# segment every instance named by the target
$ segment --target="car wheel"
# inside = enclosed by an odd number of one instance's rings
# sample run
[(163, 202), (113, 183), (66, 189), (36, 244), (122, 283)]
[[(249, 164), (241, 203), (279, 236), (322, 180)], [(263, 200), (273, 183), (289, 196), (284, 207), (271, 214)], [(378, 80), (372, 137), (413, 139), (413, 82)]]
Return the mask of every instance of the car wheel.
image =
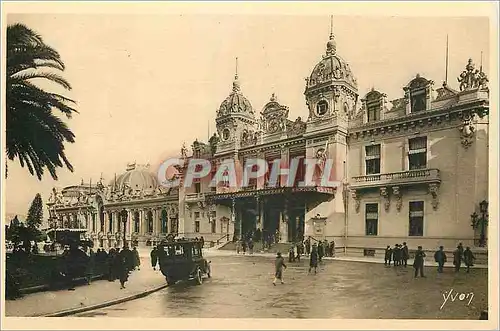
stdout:
[(202, 278), (202, 272), (200, 268), (197, 268), (196, 273), (196, 281), (198, 285), (201, 285), (203, 281)]

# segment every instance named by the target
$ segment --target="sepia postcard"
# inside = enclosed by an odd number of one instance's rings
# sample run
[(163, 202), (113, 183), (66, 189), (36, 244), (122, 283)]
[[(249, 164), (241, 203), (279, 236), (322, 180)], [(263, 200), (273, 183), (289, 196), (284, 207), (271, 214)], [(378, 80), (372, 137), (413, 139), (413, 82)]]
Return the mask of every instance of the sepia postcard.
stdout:
[(2, 2), (2, 212), (2, 329), (230, 329), (417, 329), (498, 330), (498, 110), (498, 4), (494, 2), (74, 2), (39, 2)]

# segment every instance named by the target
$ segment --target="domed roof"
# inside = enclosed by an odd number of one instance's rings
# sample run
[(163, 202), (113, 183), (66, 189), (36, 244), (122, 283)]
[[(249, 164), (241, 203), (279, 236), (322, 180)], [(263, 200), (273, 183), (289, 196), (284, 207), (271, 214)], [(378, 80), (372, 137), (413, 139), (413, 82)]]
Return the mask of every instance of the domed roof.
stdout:
[(154, 190), (158, 188), (158, 180), (156, 175), (149, 171), (149, 166), (138, 166), (134, 163), (135, 164), (129, 164), (125, 173), (122, 174), (117, 177), (110, 182), (110, 186), (117, 190), (121, 190), (125, 188), (129, 188), (135, 190)]
[(241, 89), (240, 84), (238, 80), (238, 76), (236, 73), (235, 78), (233, 84), (233, 88), (231, 93), (221, 104), (217, 113), (217, 117), (219, 117), (231, 114), (238, 114), (253, 118), (255, 117), (253, 109), (251, 104), (247, 98), (241, 93)]
[(345, 81), (354, 88), (357, 88), (357, 81), (352, 72), (347, 62), (336, 53), (336, 42), (332, 33), (328, 42), (327, 41), (326, 54), (323, 58), (314, 68), (310, 76), (307, 80), (307, 84), (306, 88), (311, 88), (323, 83), (334, 81)]

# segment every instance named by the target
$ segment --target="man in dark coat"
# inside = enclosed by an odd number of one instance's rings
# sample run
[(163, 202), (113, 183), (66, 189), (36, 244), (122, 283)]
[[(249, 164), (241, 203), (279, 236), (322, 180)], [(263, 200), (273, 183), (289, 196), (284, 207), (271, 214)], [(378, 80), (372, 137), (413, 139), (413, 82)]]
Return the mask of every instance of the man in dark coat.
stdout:
[(314, 268), (315, 275), (317, 272), (318, 260), (319, 260), (317, 248), (316, 244), (314, 244), (312, 248), (312, 250), (310, 254), (310, 262), (309, 273), (310, 273), (312, 268)]
[(273, 281), (273, 285), (276, 286), (276, 281), (279, 279), (281, 282), (281, 284), (284, 284), (283, 277), (283, 271), (284, 267), (286, 270), (286, 265), (282, 256), (280, 252), (278, 252), (277, 255), (275, 262), (275, 277)]
[(418, 246), (418, 248), (415, 254), (415, 256), (413, 266), (415, 270), (415, 272), (414, 277), (417, 278), (418, 276), (419, 270), (420, 272), (420, 277), (424, 278), (424, 270), (423, 272), (424, 266), (424, 259), (426, 255), (422, 249), (422, 246)]
[(443, 271), (444, 264), (446, 263), (447, 259), (446, 255), (444, 251), (444, 247), (442, 246), (440, 246), (438, 251), (435, 252), (434, 257), (436, 263), (437, 261), (438, 265), (438, 273), (442, 273)]
[(129, 273), (133, 268), (135, 264), (133, 260), (134, 258), (134, 254), (126, 245), (117, 255), (118, 268), (118, 272), (120, 283), (120, 289), (125, 289), (125, 284), (128, 279)]
[(323, 257), (324, 257), (324, 247), (322, 242), (320, 241), (317, 246), (318, 254), (318, 261), (321, 262)]
[(311, 243), (309, 237), (307, 240), (306, 238), (305, 245), (305, 250), (307, 255), (309, 256), (311, 251)]
[(470, 247), (466, 247), (466, 248), (463, 254), (464, 262), (466, 266), (467, 270), (466, 272), (469, 273), (469, 270), (472, 265), (473, 267), (473, 265), (475, 258), (475, 257), (470, 249)]
[(400, 258), (401, 254), (399, 246), (399, 244), (396, 244), (393, 250), (393, 255), (394, 267), (399, 266), (400, 264)]
[(389, 266), (391, 265), (392, 255), (392, 250), (389, 244), (385, 250), (385, 255), (384, 264), (385, 266)]
[(150, 254), (151, 262), (151, 263), (153, 270), (156, 270), (156, 268), (158, 261), (158, 253), (156, 245), (152, 250)]
[(134, 269), (137, 268), (137, 270), (140, 270), (140, 263), (141, 265), (139, 253), (137, 250), (137, 247), (134, 246), (132, 251), (133, 257), (133, 267)]
[(407, 262), (409, 258), (409, 253), (408, 248), (406, 242), (403, 242), (403, 247), (401, 249), (402, 261), (404, 265), (404, 267), (407, 267)]
[(453, 263), (455, 268), (455, 272), (459, 272), (461, 266), (462, 258), (462, 252), (459, 245), (455, 251), (453, 253)]

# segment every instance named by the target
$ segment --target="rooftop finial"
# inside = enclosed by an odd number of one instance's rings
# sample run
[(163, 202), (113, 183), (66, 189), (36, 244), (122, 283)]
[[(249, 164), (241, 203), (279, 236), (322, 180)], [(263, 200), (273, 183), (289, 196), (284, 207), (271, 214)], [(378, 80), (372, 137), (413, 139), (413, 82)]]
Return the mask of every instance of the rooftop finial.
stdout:
[(330, 33), (329, 40), (327, 43), (327, 48), (326, 52), (327, 56), (331, 55), (335, 55), (336, 51), (336, 44), (333, 32), (333, 15), (331, 15), (330, 18), (331, 18), (330, 29)]
[(483, 51), (481, 51), (480, 64), (480, 72), (483, 72), (482, 62), (483, 56)]
[(334, 39), (333, 28), (333, 15), (330, 15), (330, 21), (331, 19), (330, 26), (330, 40), (333, 40)]
[(446, 45), (446, 54), (445, 75), (445, 80), (443, 84), (443, 86), (445, 86), (447, 85), (448, 71), (448, 57), (449, 59), (448, 50), (448, 36), (447, 34)]
[(235, 78), (233, 84), (233, 92), (239, 92), (240, 90), (240, 85), (238, 79), (238, 57), (236, 57), (235, 74)]
[(236, 57), (235, 62), (235, 80), (238, 80), (238, 57)]

